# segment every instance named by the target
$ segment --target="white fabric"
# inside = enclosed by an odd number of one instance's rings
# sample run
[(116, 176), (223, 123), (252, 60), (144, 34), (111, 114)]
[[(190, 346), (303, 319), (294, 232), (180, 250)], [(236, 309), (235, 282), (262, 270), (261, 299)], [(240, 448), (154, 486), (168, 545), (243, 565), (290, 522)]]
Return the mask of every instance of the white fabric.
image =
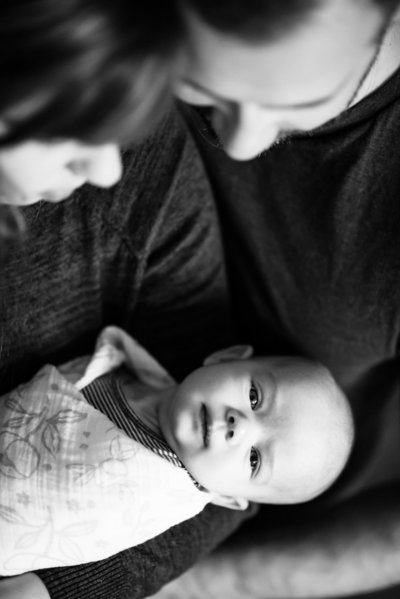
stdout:
[(46, 567), (72, 565), (103, 559), (124, 549), (141, 543), (201, 511), (210, 498), (196, 488), (186, 471), (177, 467), (130, 438), (104, 415), (88, 404), (78, 389), (122, 363), (133, 369), (141, 380), (158, 388), (173, 384), (173, 380), (149, 354), (124, 332), (114, 327), (109, 327), (101, 334), (93, 357), (76, 360), (58, 369), (48, 364), (29, 382), (2, 398), (0, 418), (0, 575), (6, 576)]

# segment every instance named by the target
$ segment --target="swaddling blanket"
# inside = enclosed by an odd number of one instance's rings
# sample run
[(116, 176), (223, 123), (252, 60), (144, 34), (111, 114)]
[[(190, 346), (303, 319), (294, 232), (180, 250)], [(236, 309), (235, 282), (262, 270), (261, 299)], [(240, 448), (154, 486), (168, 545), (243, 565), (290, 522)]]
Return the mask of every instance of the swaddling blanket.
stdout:
[(103, 414), (88, 404), (79, 390), (94, 379), (124, 362), (142, 380), (159, 388), (174, 382), (157, 362), (131, 338), (115, 327), (109, 327), (102, 333), (93, 357), (80, 359), (59, 368), (47, 364), (29, 383), (20, 386), (1, 399), (0, 412), (0, 575), (6, 576), (47, 567), (72, 565), (103, 559), (124, 549), (141, 543), (201, 511), (207, 502), (207, 495), (198, 490), (185, 470), (172, 464), (127, 436)]

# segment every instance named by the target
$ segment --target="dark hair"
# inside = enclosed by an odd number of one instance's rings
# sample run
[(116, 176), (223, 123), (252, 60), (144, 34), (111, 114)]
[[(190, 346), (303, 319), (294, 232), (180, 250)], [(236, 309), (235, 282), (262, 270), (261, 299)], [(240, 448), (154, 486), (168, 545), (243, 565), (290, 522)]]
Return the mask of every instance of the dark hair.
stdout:
[[(248, 42), (259, 43), (267, 39), (272, 40), (292, 31), (317, 9), (321, 4), (321, 0), (184, 0), (184, 4), (192, 9), (208, 25), (224, 33), (233, 35)], [(389, 15), (399, 3), (399, 0), (370, 0), (371, 3), (379, 6), (383, 12)]]
[[(124, 141), (141, 136), (162, 113), (167, 101), (172, 96), (169, 92), (178, 60), (179, 47), (183, 30), (179, 12), (173, 0), (2, 0), (0, 25), (0, 118), (9, 126), (6, 135), (0, 138), (1, 144), (12, 144), (28, 139), (75, 138), (86, 142)], [(26, 107), (26, 115), (21, 117)]]

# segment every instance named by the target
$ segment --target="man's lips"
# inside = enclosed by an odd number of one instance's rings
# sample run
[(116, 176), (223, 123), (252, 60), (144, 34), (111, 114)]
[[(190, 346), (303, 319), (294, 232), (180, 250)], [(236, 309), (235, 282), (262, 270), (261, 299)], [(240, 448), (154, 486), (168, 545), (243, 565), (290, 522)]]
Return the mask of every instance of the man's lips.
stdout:
[(203, 442), (205, 447), (208, 447), (209, 443), (210, 432), (209, 419), (209, 415), (206, 407), (203, 403), (201, 406), (200, 413), (200, 418), (202, 430)]

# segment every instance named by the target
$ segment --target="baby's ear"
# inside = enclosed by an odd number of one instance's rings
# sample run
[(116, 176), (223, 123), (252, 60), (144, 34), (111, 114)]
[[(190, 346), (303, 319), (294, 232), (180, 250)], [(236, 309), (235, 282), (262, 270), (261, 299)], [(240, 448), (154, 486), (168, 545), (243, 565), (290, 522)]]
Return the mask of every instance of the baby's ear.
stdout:
[(239, 510), (243, 511), (247, 509), (249, 504), (249, 501), (243, 498), (237, 497), (232, 497), (215, 493), (210, 493), (210, 501), (214, 504), (223, 507), (235, 510)]
[(226, 362), (240, 360), (244, 360), (250, 358), (253, 354), (253, 350), (252, 346), (248, 345), (235, 345), (215, 352), (209, 356), (203, 361), (205, 366)]

